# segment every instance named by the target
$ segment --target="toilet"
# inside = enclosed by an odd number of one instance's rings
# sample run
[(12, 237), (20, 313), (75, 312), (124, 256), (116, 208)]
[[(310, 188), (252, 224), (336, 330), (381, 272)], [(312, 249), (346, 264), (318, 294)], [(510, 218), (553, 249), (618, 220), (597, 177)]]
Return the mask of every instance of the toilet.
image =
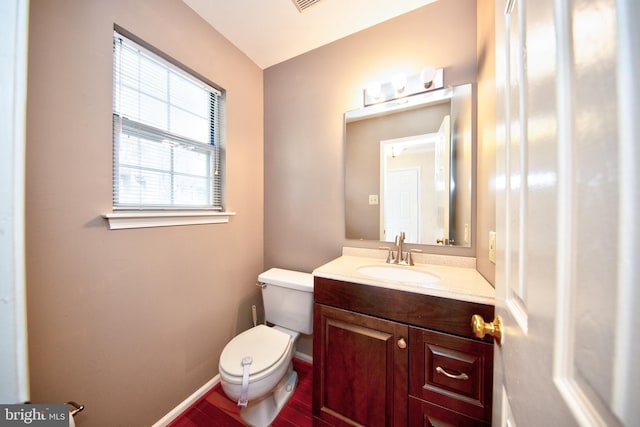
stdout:
[(221, 354), (219, 364), (219, 371), (223, 392), (241, 407), (240, 415), (250, 426), (265, 427), (272, 423), (293, 392), (297, 383), (297, 373), (293, 370), (292, 359), (295, 353), (297, 339), (300, 333), (312, 334), (313, 288), (313, 276), (309, 273), (273, 268), (259, 275), (258, 284), (262, 289), (265, 317), (265, 321), (275, 326), (258, 325), (236, 336), (226, 345)]

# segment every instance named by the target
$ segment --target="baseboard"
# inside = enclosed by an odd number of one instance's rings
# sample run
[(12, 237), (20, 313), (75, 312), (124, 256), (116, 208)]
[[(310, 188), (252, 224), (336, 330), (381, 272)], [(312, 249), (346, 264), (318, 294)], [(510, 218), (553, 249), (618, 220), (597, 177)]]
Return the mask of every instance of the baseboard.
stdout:
[(313, 364), (313, 360), (312, 356), (300, 352), (296, 352), (295, 356), (293, 357), (308, 363)]
[[(220, 375), (218, 374), (202, 386), (195, 392), (187, 398), (154, 424), (151, 427), (166, 427), (178, 417), (186, 411), (202, 397), (217, 385), (220, 381)], [(294, 357), (305, 362), (312, 364), (313, 362), (312, 357), (304, 353), (296, 352)]]
[(203, 396), (217, 385), (220, 381), (220, 377), (219, 374), (206, 383), (195, 392), (173, 409), (161, 419), (155, 423), (152, 427), (165, 427), (167, 426), (187, 410)]

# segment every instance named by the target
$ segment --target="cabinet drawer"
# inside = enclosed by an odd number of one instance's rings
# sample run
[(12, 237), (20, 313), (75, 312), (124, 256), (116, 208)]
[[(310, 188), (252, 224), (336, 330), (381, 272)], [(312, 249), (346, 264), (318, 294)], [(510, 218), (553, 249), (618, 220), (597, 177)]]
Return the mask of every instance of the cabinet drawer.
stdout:
[(472, 417), (487, 421), (491, 420), (492, 381), (493, 371), (493, 345), (486, 343), (413, 327), (410, 330), (410, 395), (414, 396)]
[(431, 403), (420, 400), (414, 397), (409, 397), (409, 426), (416, 427), (420, 426), (427, 427), (489, 427), (490, 423), (474, 419), (459, 413), (454, 412)]

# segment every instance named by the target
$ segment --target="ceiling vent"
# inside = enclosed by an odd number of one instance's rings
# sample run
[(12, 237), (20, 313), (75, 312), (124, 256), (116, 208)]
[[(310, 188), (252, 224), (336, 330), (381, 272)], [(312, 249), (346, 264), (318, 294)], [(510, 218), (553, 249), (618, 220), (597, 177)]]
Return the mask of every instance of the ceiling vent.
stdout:
[(299, 11), (301, 13), (307, 9), (315, 4), (320, 2), (322, 0), (292, 0), (295, 5)]

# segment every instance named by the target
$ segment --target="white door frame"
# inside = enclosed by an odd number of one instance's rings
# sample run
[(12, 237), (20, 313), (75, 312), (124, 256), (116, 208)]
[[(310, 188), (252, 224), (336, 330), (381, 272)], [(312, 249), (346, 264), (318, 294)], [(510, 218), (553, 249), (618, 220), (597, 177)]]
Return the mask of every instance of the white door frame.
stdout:
[(25, 158), (28, 18), (29, 0), (1, 0), (0, 5), (0, 82), (2, 86), (0, 102), (0, 326), (0, 395), (0, 403), (21, 403), (29, 400), (29, 391), (27, 345), (24, 234)]

